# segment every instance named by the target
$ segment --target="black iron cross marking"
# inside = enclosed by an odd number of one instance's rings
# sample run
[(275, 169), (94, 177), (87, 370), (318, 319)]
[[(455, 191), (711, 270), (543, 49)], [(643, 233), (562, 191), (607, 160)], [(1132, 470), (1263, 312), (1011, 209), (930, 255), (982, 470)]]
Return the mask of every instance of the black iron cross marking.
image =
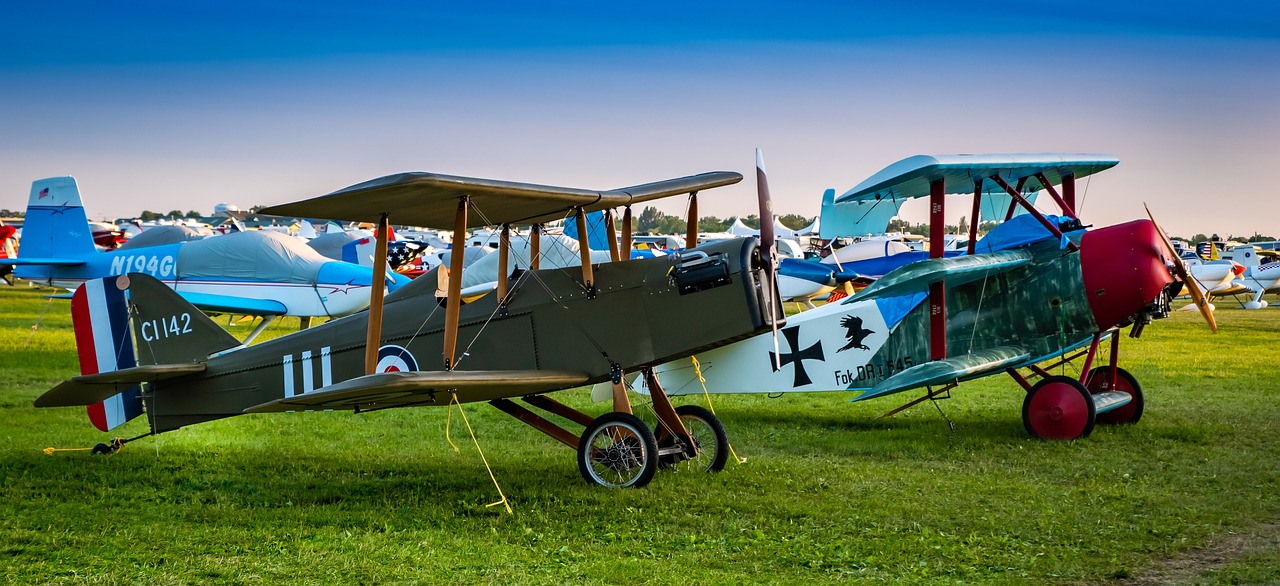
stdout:
[(781, 354), (780, 360), (776, 359), (777, 355), (773, 352), (769, 352), (770, 365), (776, 373), (779, 368), (779, 364), (783, 366), (794, 363), (795, 367), (793, 383), (793, 387), (798, 387), (808, 385), (812, 383), (803, 366), (803, 360), (814, 360), (825, 361), (824, 355), (820, 340), (804, 350), (799, 350), (799, 325), (781, 330), (791, 352)]

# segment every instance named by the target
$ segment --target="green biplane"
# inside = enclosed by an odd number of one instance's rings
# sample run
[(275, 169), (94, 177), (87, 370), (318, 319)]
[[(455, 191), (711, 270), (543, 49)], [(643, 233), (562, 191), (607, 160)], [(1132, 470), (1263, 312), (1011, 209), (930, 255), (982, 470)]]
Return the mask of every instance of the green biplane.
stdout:
[[(577, 450), (580, 471), (587, 480), (605, 486), (644, 486), (660, 464), (716, 471), (725, 464), (727, 443), (722, 425), (710, 412), (695, 406), (674, 407), (659, 390), (652, 397), (659, 425), (652, 430), (632, 413), (622, 376), (760, 333), (781, 323), (769, 249), (756, 239), (722, 242), (664, 257), (620, 262), (616, 238), (610, 233), (612, 262), (592, 266), (584, 225), (586, 212), (624, 208), (620, 250), (630, 250), (631, 204), (690, 193), (690, 226), (696, 231), (696, 192), (740, 182), (740, 173), (714, 172), (613, 190), (596, 191), (425, 173), (406, 173), (379, 178), (312, 199), (266, 208), (267, 214), (378, 222), (376, 263), (384, 263), (389, 216), (401, 223), (452, 228), (457, 236), (478, 225), (502, 226), (500, 258), (507, 261), (511, 225), (531, 225), (532, 266), (501, 266), (495, 292), (464, 304), (460, 289), (463, 254), (388, 296), (374, 288), (371, 309), (247, 348), (155, 279), (142, 274), (91, 281), (74, 294), (73, 313), (83, 374), (61, 384), (36, 400), (37, 407), (89, 405), (113, 398), (116, 419), (145, 410), (153, 434), (243, 413), (325, 410), (373, 410), (484, 401)], [(540, 269), (537, 261), (541, 223), (566, 218), (579, 223), (581, 267)], [(594, 418), (548, 397), (546, 393), (601, 382), (613, 385), (613, 411)], [(585, 428), (575, 434), (530, 409), (552, 413)]]

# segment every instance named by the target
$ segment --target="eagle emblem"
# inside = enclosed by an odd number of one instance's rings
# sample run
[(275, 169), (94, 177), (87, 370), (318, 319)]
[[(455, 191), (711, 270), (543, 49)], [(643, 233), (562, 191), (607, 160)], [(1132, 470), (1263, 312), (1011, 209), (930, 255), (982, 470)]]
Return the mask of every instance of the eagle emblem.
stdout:
[(868, 329), (863, 329), (863, 322), (862, 318), (850, 315), (843, 318), (839, 324), (847, 329), (846, 338), (849, 340), (847, 344), (837, 350), (837, 352), (841, 352), (853, 348), (864, 350), (869, 350), (871, 349), (862, 342), (868, 335), (876, 333)]

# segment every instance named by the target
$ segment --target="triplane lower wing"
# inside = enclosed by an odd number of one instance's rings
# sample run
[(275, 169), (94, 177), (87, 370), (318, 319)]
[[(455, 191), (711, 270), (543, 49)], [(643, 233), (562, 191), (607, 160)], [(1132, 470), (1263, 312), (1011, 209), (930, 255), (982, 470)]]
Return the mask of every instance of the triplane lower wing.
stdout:
[[(697, 369), (682, 361), (658, 367), (659, 378), (670, 395), (704, 391), (730, 393), (853, 391), (863, 400), (923, 387), (925, 395), (901, 408), (946, 396), (960, 382), (1006, 372), (1026, 391), (1022, 420), (1030, 436), (1068, 440), (1088, 435), (1096, 423), (1134, 423), (1142, 416), (1144, 397), (1136, 379), (1118, 365), (1119, 328), (1133, 325), (1129, 335), (1136, 338), (1152, 319), (1166, 316), (1173, 294), (1184, 286), (1170, 277), (1171, 266), (1203, 307), (1199, 293), (1154, 220), (1144, 219), (1085, 231), (1075, 216), (1075, 179), (1115, 166), (1117, 159), (1104, 155), (1038, 154), (915, 156), (889, 166), (834, 201), (870, 202), (930, 197), (931, 258), (897, 268), (852, 297), (792, 316), (780, 334), (786, 345), (779, 352), (768, 337), (761, 335), (697, 355)], [(1028, 214), (1002, 223), (980, 242), (972, 232), (967, 255), (941, 259), (945, 195), (974, 194), (974, 215), (990, 184), (997, 185)], [(1059, 206), (1063, 216), (1046, 215), (1029, 204), (1026, 192), (1044, 189)], [(1055, 376), (1051, 370), (1083, 357), (1078, 377)], [(1110, 339), (1110, 362), (1095, 367), (1103, 341)]]
[[(653, 381), (650, 367), (760, 333), (781, 323), (768, 250), (755, 239), (721, 242), (665, 257), (628, 261), (611, 245), (611, 263), (592, 265), (585, 229), (580, 229), (581, 267), (542, 270), (538, 267), (539, 223), (568, 216), (582, 228), (586, 211), (607, 209), (612, 233), (612, 207), (624, 207), (622, 239), (629, 250), (631, 204), (740, 182), (738, 173), (715, 172), (614, 190), (594, 191), (423, 173), (408, 173), (377, 179), (310, 200), (267, 208), (265, 212), (327, 219), (372, 220), (379, 222), (376, 263), (385, 263), (387, 227), (391, 213), (405, 223), (453, 227), (457, 235), (476, 225), (501, 225), (499, 280), (495, 292), (465, 304), (461, 288), (462, 254), (452, 254), (451, 265), (386, 295), (376, 287), (369, 310), (250, 347), (241, 346), (204, 315), (154, 279), (138, 273), (97, 287), (128, 296), (110, 319), (133, 324), (138, 366), (126, 373), (73, 379), (37, 400), (39, 407), (99, 401), (112, 384), (144, 385), (134, 401), (144, 406), (153, 434), (242, 413), (347, 409), (355, 411), (485, 401), (579, 451), (579, 469), (587, 480), (608, 486), (642, 486), (651, 479), (659, 463), (716, 471), (725, 465), (727, 443), (722, 427), (712, 414), (693, 406), (674, 407), (659, 390), (652, 395), (659, 426), (652, 430), (634, 415), (622, 380), (625, 373), (641, 373)], [(594, 418), (546, 397), (543, 393), (601, 382), (613, 384), (613, 412)], [(530, 266), (515, 267), (508, 263), (511, 224), (533, 223)], [(529, 408), (551, 413), (585, 428), (581, 433), (571, 432)], [(76, 320), (77, 333), (92, 330), (101, 320)]]

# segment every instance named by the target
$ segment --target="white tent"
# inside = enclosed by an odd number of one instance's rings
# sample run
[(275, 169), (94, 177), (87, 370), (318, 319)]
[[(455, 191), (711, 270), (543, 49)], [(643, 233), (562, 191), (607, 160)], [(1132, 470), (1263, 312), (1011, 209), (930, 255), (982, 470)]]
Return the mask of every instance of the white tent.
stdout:
[(734, 221), (725, 231), (736, 236), (754, 236), (759, 234), (759, 231), (751, 228), (742, 223), (741, 218), (735, 218)]
[(775, 238), (792, 239), (795, 237), (795, 232), (783, 225), (780, 221), (775, 218), (774, 221), (774, 228)]
[(799, 230), (795, 231), (795, 235), (815, 235), (819, 233), (820, 225), (820, 217), (816, 217), (814, 221), (809, 225)]

